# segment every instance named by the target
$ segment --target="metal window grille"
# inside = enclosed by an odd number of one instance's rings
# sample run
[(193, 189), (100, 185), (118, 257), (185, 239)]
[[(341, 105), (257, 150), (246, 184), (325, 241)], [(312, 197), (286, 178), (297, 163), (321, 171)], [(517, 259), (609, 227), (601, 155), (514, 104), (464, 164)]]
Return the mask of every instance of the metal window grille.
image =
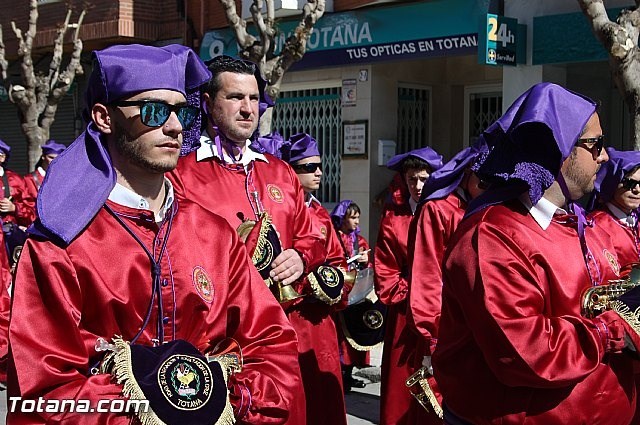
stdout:
[(423, 88), (400, 86), (398, 88), (398, 121), (397, 140), (398, 144), (397, 151), (401, 153), (428, 146), (429, 144), (429, 120), (430, 90)]
[(282, 91), (274, 109), (272, 121), (272, 129), (278, 131), (285, 139), (296, 133), (304, 132), (309, 134), (317, 140), (322, 158), (322, 168), (323, 176), (321, 186), (316, 196), (322, 203), (338, 203), (340, 194), (341, 150), (341, 132), (340, 87), (330, 87), (287, 91)]
[(487, 92), (485, 93), (471, 93), (469, 100), (469, 143), (472, 143), (485, 129), (502, 115), (502, 92)]

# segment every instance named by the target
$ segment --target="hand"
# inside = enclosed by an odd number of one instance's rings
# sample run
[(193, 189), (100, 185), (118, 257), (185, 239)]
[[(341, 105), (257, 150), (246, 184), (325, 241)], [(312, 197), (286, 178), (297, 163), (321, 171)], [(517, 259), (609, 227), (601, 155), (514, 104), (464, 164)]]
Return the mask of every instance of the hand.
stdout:
[(369, 250), (366, 250), (365, 252), (364, 248), (360, 248), (359, 250), (359, 254), (360, 256), (357, 260), (358, 263), (364, 263), (364, 264), (368, 263), (369, 260), (368, 255)]
[(16, 208), (15, 209), (15, 204), (8, 198), (2, 198), (4, 199), (0, 199), (0, 212), (5, 213), (10, 212), (14, 212)]
[(423, 357), (422, 366), (424, 366), (427, 370), (427, 372), (431, 375), (433, 375), (433, 369), (431, 360), (431, 356), (425, 356)]
[(293, 249), (287, 249), (282, 252), (276, 257), (272, 263), (272, 269), (270, 272), (270, 277), (275, 281), (285, 286), (293, 283), (304, 273), (304, 263), (298, 252)]

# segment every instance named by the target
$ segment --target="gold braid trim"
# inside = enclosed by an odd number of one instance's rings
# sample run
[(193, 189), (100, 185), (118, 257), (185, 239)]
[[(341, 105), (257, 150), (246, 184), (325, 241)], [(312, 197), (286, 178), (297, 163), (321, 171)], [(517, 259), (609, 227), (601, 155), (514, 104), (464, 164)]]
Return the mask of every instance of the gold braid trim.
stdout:
[(371, 346), (363, 346), (359, 344), (352, 338), (350, 333), (346, 325), (343, 314), (340, 312), (338, 315), (340, 319), (341, 326), (344, 334), (349, 344), (355, 349), (359, 351), (368, 351), (373, 349), (381, 345), (382, 345), (383, 341), (382, 341)]
[(625, 304), (618, 300), (614, 300), (610, 305), (612, 310), (616, 312), (624, 321), (628, 323), (631, 328), (640, 336), (640, 307), (633, 311)]
[(419, 384), (433, 409), (435, 414), (441, 419), (443, 418), (443, 411), (435, 395), (428, 382), (427, 378), (424, 378), (419, 381)]
[(256, 246), (252, 254), (252, 261), (254, 265), (257, 263), (260, 257), (257, 253), (263, 251), (267, 240), (267, 236), (270, 226), (272, 222), (271, 218), (267, 212), (263, 212), (261, 215), (262, 222), (259, 231), (259, 235), (256, 244)]
[[(318, 281), (314, 273), (312, 272), (307, 275), (308, 282), (309, 282), (312, 290), (315, 297), (329, 305), (333, 305), (337, 303), (341, 300), (344, 288), (344, 284), (339, 294), (336, 298), (332, 298), (323, 290), (321, 285)], [(342, 273), (342, 270), (336, 268), (338, 273)]]
[[(131, 361), (131, 353), (130, 344), (122, 339), (120, 336), (114, 336), (113, 342), (117, 349), (113, 352), (112, 357), (113, 364), (112, 375), (117, 383), (123, 385), (123, 396), (129, 399), (140, 400), (146, 400), (144, 393), (138, 384), (133, 373)], [(134, 413), (142, 425), (166, 425), (155, 413), (149, 404), (146, 412), (139, 409)], [(225, 397), (225, 406), (219, 418), (213, 425), (231, 425), (235, 424), (236, 420), (233, 414), (233, 409), (230, 403), (229, 396), (229, 392), (227, 389)], [(226, 389), (229, 373), (229, 368), (227, 364), (220, 362), (225, 384)]]

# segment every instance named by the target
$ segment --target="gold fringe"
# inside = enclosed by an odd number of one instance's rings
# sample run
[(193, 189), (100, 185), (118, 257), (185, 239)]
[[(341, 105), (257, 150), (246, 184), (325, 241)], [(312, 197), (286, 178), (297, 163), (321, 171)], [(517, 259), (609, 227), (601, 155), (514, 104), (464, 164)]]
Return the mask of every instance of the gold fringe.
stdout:
[(338, 315), (340, 319), (341, 326), (344, 334), (349, 344), (355, 349), (359, 351), (369, 351), (381, 345), (382, 345), (383, 341), (382, 341), (371, 346), (363, 346), (359, 344), (352, 338), (350, 333), (347, 328), (344, 318), (343, 314), (340, 312)]
[[(306, 275), (309, 282), (315, 297), (329, 305), (333, 305), (337, 303), (341, 300), (344, 288), (344, 284), (337, 298), (332, 298), (323, 290), (321, 285), (318, 281), (314, 273), (313, 272)], [(343, 272), (339, 269), (336, 269), (339, 273)]]
[(616, 301), (611, 302), (611, 309), (617, 312), (620, 317), (627, 322), (632, 329), (640, 336), (640, 307), (633, 311), (625, 304), (618, 300), (614, 300)]
[(426, 378), (419, 380), (420, 386), (424, 392), (429, 402), (433, 409), (435, 414), (441, 419), (443, 418), (443, 411), (437, 399)]
[[(113, 355), (114, 364), (112, 373), (117, 383), (123, 385), (123, 396), (129, 399), (140, 400), (146, 400), (144, 393), (137, 383), (132, 369), (130, 344), (118, 336), (113, 338), (113, 342), (117, 349)], [(224, 363), (220, 363), (222, 367), (226, 393), (225, 398), (225, 406), (220, 416), (214, 425), (232, 425), (236, 422), (230, 402), (227, 384), (229, 374), (229, 370)], [(145, 412), (140, 410), (134, 413), (142, 425), (166, 425), (155, 413), (149, 404), (149, 409)]]
[(259, 259), (258, 253), (264, 250), (265, 245), (267, 241), (267, 235), (272, 221), (271, 218), (267, 212), (263, 212), (260, 217), (262, 220), (261, 225), (259, 230), (259, 234), (254, 251), (252, 254), (252, 261), (255, 265)]

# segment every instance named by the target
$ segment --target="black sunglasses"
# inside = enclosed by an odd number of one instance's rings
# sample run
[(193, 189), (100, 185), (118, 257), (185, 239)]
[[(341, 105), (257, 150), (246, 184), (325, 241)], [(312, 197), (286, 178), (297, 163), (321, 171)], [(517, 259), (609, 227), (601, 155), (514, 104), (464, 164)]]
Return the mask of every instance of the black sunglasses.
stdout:
[(602, 136), (591, 138), (580, 138), (577, 142), (583, 145), (588, 145), (583, 147), (587, 148), (586, 149), (591, 151), (594, 160), (596, 160), (601, 154), (604, 147), (605, 137), (604, 135), (600, 135)]
[(317, 169), (321, 169), (322, 163), (320, 162), (316, 162), (318, 163), (312, 163), (298, 164), (291, 166), (294, 170), (306, 173), (314, 173)]
[(624, 189), (628, 190), (632, 190), (634, 188), (638, 185), (640, 185), (640, 181), (629, 178), (623, 178), (621, 182), (622, 185)]
[(140, 106), (140, 119), (144, 125), (155, 128), (160, 127), (166, 123), (170, 116), (171, 112), (175, 112), (178, 119), (182, 126), (183, 130), (189, 130), (193, 124), (200, 110), (194, 106), (184, 105), (173, 105), (160, 101), (141, 100), (139, 101), (119, 101), (112, 104), (115, 106)]

